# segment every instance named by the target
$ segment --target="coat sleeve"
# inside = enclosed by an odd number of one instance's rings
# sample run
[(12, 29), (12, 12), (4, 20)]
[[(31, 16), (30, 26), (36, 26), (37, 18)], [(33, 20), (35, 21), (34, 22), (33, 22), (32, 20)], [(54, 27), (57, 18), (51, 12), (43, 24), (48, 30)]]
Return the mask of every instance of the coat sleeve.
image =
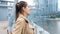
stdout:
[(24, 19), (20, 18), (22, 19), (17, 20), (15, 24), (13, 25), (13, 29), (12, 34), (21, 34), (22, 32), (23, 27), (24, 29), (25, 23)]

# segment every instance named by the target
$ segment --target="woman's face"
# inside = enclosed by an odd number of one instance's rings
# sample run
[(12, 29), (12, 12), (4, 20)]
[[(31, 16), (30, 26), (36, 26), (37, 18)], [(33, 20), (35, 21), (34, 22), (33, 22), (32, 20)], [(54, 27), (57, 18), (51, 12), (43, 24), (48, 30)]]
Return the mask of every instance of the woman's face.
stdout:
[(25, 6), (27, 7), (23, 8), (24, 12), (29, 15), (30, 14), (30, 10), (29, 6)]

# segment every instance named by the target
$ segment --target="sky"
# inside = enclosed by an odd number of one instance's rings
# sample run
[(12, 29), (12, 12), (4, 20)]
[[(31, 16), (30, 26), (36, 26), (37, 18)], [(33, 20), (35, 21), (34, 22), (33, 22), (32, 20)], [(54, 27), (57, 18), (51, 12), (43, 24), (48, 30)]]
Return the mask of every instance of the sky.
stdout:
[(58, 11), (60, 11), (60, 0), (58, 0)]

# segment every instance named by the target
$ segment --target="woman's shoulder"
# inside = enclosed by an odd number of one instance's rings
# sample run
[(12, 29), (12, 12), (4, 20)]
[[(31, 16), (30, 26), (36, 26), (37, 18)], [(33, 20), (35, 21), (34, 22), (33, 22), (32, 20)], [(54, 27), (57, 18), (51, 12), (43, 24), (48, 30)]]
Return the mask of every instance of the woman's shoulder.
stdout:
[(19, 17), (18, 17), (14, 24), (15, 25), (22, 23), (26, 22), (25, 21), (23, 18)]

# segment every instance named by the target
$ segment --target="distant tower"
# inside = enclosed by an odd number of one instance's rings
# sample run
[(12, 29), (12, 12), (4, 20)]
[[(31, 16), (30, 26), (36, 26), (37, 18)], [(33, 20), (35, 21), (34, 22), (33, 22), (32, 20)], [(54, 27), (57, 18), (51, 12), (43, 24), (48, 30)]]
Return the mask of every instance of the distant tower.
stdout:
[(57, 11), (57, 5), (58, 7), (57, 2), (59, 0), (44, 0), (45, 9), (44, 10), (46, 15), (52, 13), (56, 13)]

